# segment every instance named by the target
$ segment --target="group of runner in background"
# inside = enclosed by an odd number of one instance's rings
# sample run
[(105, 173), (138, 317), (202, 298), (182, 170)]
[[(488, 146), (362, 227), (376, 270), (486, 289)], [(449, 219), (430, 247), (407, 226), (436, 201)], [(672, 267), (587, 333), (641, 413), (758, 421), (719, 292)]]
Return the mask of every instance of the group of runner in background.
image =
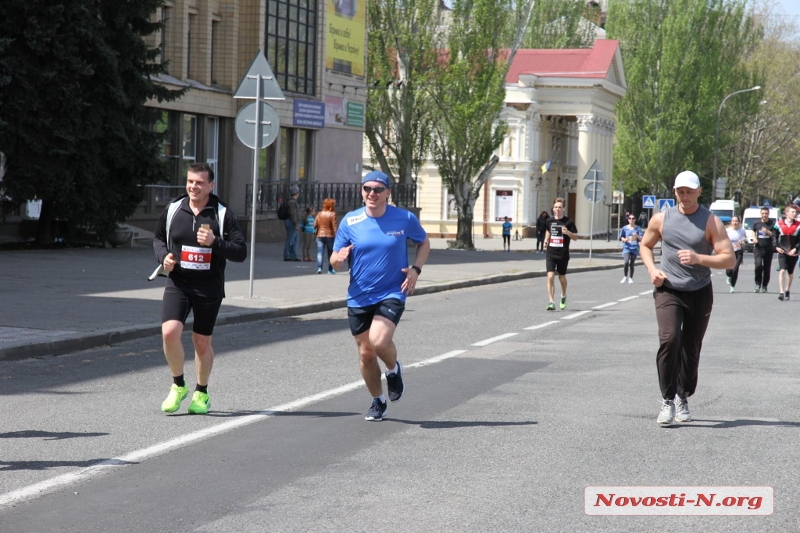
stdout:
[[(797, 219), (797, 214), (800, 209), (797, 205), (789, 204), (783, 210), (784, 216), (778, 220), (769, 218), (769, 208), (765, 207), (761, 209), (761, 219), (752, 224), (753, 237), (749, 240), (741, 219), (738, 215), (733, 215), (726, 229), (727, 235), (733, 246), (735, 257), (735, 265), (726, 271), (727, 281), (731, 293), (735, 293), (739, 275), (739, 271), (747, 244), (753, 244), (756, 271), (754, 292), (766, 293), (770, 278), (770, 270), (774, 254), (778, 253), (778, 276), (779, 290), (778, 299), (782, 301), (789, 300), (793, 274), (798, 261), (800, 249), (800, 223)], [(639, 224), (635, 215), (627, 213), (627, 226), (622, 227), (619, 233), (619, 239), (623, 244), (624, 275), (620, 283), (633, 283), (635, 259), (640, 255), (639, 244), (644, 234), (644, 230)]]

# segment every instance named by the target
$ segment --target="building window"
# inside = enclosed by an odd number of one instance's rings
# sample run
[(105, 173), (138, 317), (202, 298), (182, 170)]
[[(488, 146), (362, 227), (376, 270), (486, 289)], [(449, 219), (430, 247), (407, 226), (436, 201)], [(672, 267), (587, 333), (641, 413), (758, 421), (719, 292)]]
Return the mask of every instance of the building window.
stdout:
[(182, 142), (182, 161), (181, 176), (185, 176), (189, 165), (196, 161), (197, 151), (197, 116), (185, 114), (183, 117)]
[(161, 9), (161, 24), (162, 26), (160, 32), (160, 49), (161, 61), (165, 63), (167, 62), (169, 58), (167, 53), (168, 33), (168, 26), (170, 18), (170, 14), (171, 8), (164, 6)]
[(219, 60), (220, 62), (219, 45), (219, 30), (220, 22), (216, 21), (212, 21), (211, 26), (211, 44), (210, 49), (211, 53), (210, 68), (210, 82), (213, 84), (219, 84), (218, 78), (220, 69)]
[(166, 161), (167, 177), (166, 181), (171, 184), (177, 184), (178, 162), (180, 158), (177, 148), (178, 128), (178, 114), (175, 112), (163, 111), (159, 120), (156, 126), (156, 130), (163, 135), (161, 147), (161, 157)]
[(188, 18), (187, 29), (187, 38), (186, 61), (186, 79), (193, 79), (193, 71), (192, 66), (194, 45), (193, 40), (193, 29), (196, 24), (196, 15), (189, 14)]
[(310, 95), (315, 94), (316, 9), (317, 3), (311, 0), (267, 0), (266, 50), (268, 60), (280, 86), (285, 91)]
[(273, 143), (266, 148), (259, 151), (259, 165), (258, 176), (260, 180), (273, 181), (278, 181), (276, 177), (274, 168), (275, 156), (275, 152), (277, 143)]
[(297, 131), (298, 139), (298, 148), (297, 152), (298, 160), (297, 176), (299, 181), (307, 181), (309, 172), (312, 153), (312, 140), (313, 130), (298, 129)]
[(293, 130), (288, 128), (280, 128), (280, 157), (279, 180), (292, 181), (292, 173), (291, 173), (294, 156), (294, 139)]

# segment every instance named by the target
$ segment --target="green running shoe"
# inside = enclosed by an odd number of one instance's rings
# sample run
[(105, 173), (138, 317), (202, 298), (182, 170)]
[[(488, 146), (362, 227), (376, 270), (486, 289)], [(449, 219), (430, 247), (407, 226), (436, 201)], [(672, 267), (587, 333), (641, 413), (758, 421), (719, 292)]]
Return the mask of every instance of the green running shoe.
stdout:
[(198, 391), (195, 391), (193, 395), (192, 401), (188, 409), (189, 413), (198, 414), (207, 414), (210, 406), (209, 394)]
[(161, 406), (162, 411), (170, 413), (174, 412), (179, 409), (182, 402), (188, 394), (188, 390), (186, 386), (180, 387), (173, 383), (167, 397), (163, 402)]
[(567, 305), (567, 300), (566, 296), (561, 296), (560, 303), (560, 309), (562, 310), (566, 309)]
[(554, 311), (555, 309), (555, 304), (552, 302), (550, 302), (547, 307), (546, 310), (549, 311)]

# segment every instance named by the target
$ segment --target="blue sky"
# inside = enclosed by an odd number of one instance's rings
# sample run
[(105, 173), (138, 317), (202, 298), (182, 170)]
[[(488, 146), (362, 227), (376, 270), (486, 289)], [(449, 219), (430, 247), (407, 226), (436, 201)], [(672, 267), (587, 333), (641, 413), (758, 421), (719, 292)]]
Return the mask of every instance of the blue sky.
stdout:
[(776, 12), (791, 16), (795, 16), (795, 22), (800, 23), (800, 0), (776, 0)]

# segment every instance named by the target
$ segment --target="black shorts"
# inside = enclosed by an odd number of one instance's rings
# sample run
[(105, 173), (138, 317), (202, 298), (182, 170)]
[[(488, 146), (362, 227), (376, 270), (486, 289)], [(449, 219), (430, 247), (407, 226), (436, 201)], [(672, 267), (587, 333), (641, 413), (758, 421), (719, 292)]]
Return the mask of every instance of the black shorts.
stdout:
[(778, 254), (779, 262), (779, 270), (785, 270), (792, 275), (798, 262), (798, 256), (790, 256), (786, 254)]
[(546, 272), (557, 272), (561, 276), (566, 275), (569, 261), (569, 258), (563, 258), (557, 259), (548, 257), (546, 260)]
[(210, 299), (197, 296), (173, 286), (166, 286), (162, 301), (162, 323), (171, 320), (177, 320), (184, 324), (190, 312), (193, 312), (193, 333), (211, 337), (222, 301), (221, 297)]
[(405, 308), (405, 303), (394, 297), (366, 307), (348, 307), (348, 315), (349, 323), (352, 335), (356, 336), (370, 329), (374, 316), (377, 315), (390, 319), (396, 326), (398, 324)]

